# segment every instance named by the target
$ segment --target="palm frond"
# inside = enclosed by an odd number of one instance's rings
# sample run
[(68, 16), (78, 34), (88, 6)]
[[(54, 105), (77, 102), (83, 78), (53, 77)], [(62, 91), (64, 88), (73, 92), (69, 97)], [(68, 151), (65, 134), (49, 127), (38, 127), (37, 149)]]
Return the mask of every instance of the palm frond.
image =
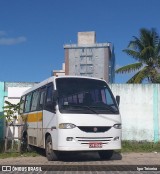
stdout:
[(151, 46), (147, 46), (149, 47), (146, 47), (140, 52), (141, 56), (142, 57), (147, 61), (152, 57), (153, 60), (155, 56), (154, 57), (154, 53), (155, 49)]
[(143, 50), (144, 46), (140, 39), (139, 39), (135, 36), (133, 36), (134, 40), (130, 41), (128, 47), (128, 48), (139, 51)]
[(143, 80), (148, 77), (148, 74), (147, 67), (145, 67), (140, 71), (139, 72), (136, 77), (134, 81), (134, 83), (142, 83)]
[(134, 50), (128, 49), (123, 49), (125, 50), (121, 50), (124, 52), (130, 56), (131, 56), (137, 60), (140, 60), (141, 58), (141, 57), (140, 53)]
[(11, 102), (7, 101), (5, 101), (5, 105), (6, 104), (9, 106), (13, 106), (13, 104)]
[(127, 73), (135, 71), (140, 69), (143, 65), (141, 62), (140, 63), (136, 63), (127, 65), (120, 68), (115, 71), (117, 73)]
[(136, 74), (127, 81), (127, 83), (134, 83), (135, 79), (137, 76), (139, 72), (136, 73)]
[(155, 50), (154, 54), (158, 56), (160, 55), (160, 39), (159, 42), (156, 47)]
[[(142, 79), (148, 78), (148, 81), (155, 83), (157, 78), (159, 81), (158, 73), (156, 68), (160, 68), (160, 37), (155, 28), (151, 28), (150, 30), (145, 28), (141, 28), (139, 32), (139, 37), (133, 36), (133, 40), (130, 41), (127, 48), (122, 51), (126, 53), (126, 54), (139, 61), (139, 63), (128, 65), (127, 65), (116, 70), (116, 73), (128, 73), (132, 71), (139, 70), (131, 79), (129, 79), (127, 83), (140, 83), (144, 80)], [(148, 65), (141, 69), (140, 71), (140, 69), (143, 65)]]
[(128, 83), (142, 83), (143, 80), (148, 77), (147, 69), (145, 66), (143, 69), (138, 72), (131, 78), (126, 82)]
[(154, 29), (153, 27), (151, 30), (151, 38), (153, 38), (152, 44), (155, 45), (159, 44), (160, 37), (156, 31), (155, 27)]

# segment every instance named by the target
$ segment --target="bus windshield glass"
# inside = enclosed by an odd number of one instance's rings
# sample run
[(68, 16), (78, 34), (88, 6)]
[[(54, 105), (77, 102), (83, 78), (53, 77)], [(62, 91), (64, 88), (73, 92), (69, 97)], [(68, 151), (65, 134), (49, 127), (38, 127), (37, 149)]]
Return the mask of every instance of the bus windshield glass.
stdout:
[(115, 100), (112, 93), (107, 84), (103, 81), (94, 79), (80, 78), (57, 78), (56, 81), (57, 88), (59, 97), (58, 98), (59, 111), (62, 113), (70, 113), (89, 114), (119, 114), (119, 111)]

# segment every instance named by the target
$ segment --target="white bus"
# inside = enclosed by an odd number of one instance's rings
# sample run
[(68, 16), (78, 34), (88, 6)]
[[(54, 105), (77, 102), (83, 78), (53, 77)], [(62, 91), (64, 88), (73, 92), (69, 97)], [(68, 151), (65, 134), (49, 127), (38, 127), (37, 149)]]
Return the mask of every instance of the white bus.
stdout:
[(49, 161), (58, 159), (65, 152), (84, 152), (93, 151), (98, 152), (100, 157), (103, 159), (110, 159), (114, 151), (114, 150), (121, 149), (121, 119), (118, 107), (119, 103), (119, 96), (116, 96), (116, 101), (113, 95), (107, 84), (104, 80), (89, 77), (67, 76), (62, 77), (52, 77), (38, 84), (34, 87), (26, 91), (21, 98), (20, 110), (20, 114), (26, 126), (23, 130), (23, 144), (27, 144), (27, 147), (32, 146), (40, 147), (45, 149), (46, 156)]

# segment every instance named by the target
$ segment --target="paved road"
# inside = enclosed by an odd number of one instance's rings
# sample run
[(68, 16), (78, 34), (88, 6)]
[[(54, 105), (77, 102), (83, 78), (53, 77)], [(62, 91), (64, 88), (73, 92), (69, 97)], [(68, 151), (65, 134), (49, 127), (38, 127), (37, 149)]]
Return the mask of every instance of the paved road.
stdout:
[[(98, 154), (94, 153), (80, 153), (82, 154), (65, 156), (65, 158), (61, 161), (48, 161), (45, 156), (31, 157), (22, 157), (24, 156), (14, 158), (0, 159), (0, 165), (7, 165), (7, 166), (11, 165), (16, 167), (20, 165), (21, 165), (25, 168), (20, 168), (19, 170), (30, 170), (34, 169), (39, 171), (40, 169), (44, 170), (46, 168), (46, 164), (49, 170), (53, 170), (52, 171), (40, 172), (37, 173), (47, 173), (71, 174), (69, 173), (77, 174), (81, 173), (86, 174), (100, 174), (109, 173), (113, 174), (126, 173), (151, 173), (155, 174), (160, 173), (160, 153), (126, 153), (118, 154), (120, 153), (115, 153), (111, 159), (112, 160), (105, 161), (107, 160), (102, 160), (100, 159)], [(34, 167), (38, 167), (40, 168), (27, 168), (30, 167)], [(15, 170), (17, 169), (18, 170), (18, 168), (14, 168)], [(39, 167), (42, 166), (42, 168)], [(119, 170), (124, 170), (122, 171)], [(7, 172), (2, 172), (5, 173)], [(16, 172), (11, 172), (14, 173)], [(30, 172), (33, 173), (35, 172)]]

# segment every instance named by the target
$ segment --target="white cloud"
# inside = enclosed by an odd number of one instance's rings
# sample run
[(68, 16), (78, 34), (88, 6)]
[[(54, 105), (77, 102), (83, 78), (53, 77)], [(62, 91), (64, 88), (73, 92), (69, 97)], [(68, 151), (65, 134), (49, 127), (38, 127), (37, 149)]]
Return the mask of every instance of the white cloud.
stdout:
[(26, 37), (22, 36), (16, 37), (9, 37), (7, 32), (3, 30), (0, 30), (0, 45), (13, 45), (22, 43), (27, 41)]
[(0, 30), (0, 38), (2, 36), (6, 36), (8, 34), (4, 31)]
[(22, 36), (21, 37), (11, 38), (4, 37), (0, 37), (0, 45), (13, 45), (25, 42), (27, 41), (26, 37)]

